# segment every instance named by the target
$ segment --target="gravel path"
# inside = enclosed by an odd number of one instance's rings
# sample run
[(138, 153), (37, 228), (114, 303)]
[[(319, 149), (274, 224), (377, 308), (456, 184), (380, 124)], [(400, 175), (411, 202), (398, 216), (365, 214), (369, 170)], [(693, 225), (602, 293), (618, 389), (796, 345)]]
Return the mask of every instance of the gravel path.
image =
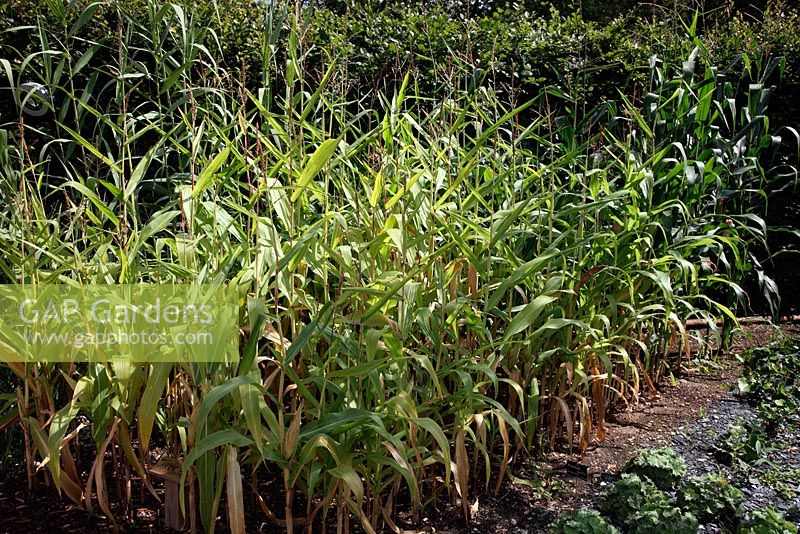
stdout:
[[(750, 466), (745, 472), (721, 464), (714, 446), (726, 433), (732, 425), (753, 420), (757, 417), (757, 409), (739, 394), (729, 393), (711, 405), (706, 415), (699, 420), (678, 428), (672, 438), (672, 447), (685, 458), (689, 475), (701, 475), (712, 472), (720, 472), (745, 494), (744, 510), (748, 512), (754, 509), (771, 506), (782, 512), (788, 520), (800, 523), (800, 484), (796, 480), (786, 482), (783, 494), (774, 485), (767, 485), (760, 479), (770, 470), (782, 472), (793, 470), (800, 475), (800, 418), (785, 422), (772, 444), (775, 448), (764, 453), (765, 462)], [(701, 532), (719, 532), (715, 525), (707, 525)]]

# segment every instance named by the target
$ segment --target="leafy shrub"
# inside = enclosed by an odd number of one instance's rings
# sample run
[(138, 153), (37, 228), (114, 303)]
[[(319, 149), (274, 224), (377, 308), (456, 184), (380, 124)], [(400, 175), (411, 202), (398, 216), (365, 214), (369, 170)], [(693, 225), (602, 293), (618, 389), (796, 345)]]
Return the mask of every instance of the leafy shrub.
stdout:
[(628, 532), (635, 534), (696, 534), (698, 527), (698, 521), (692, 513), (683, 513), (681, 509), (661, 501), (647, 503), (644, 507), (627, 518), (626, 524), (629, 528)]
[(654, 483), (656, 487), (662, 490), (674, 489), (686, 472), (686, 466), (684, 460), (671, 448), (666, 448), (641, 451), (626, 464), (624, 472), (637, 474), (641, 477), (645, 477)]
[(659, 510), (669, 505), (667, 496), (654, 485), (650, 480), (640, 478), (636, 473), (625, 473), (608, 491), (601, 500), (599, 507), (602, 512), (620, 524), (626, 524), (629, 517), (641, 510), (650, 509)]
[(683, 510), (693, 513), (700, 521), (707, 522), (722, 519), (729, 519), (739, 516), (741, 507), (744, 497), (741, 491), (735, 487), (722, 475), (712, 473), (701, 477), (691, 477), (683, 484), (678, 493), (678, 504)]
[(779, 511), (771, 508), (767, 508), (760, 510), (753, 511), (750, 517), (736, 532), (740, 534), (797, 534), (798, 530), (797, 526), (787, 521)]
[(743, 53), (755, 58), (767, 51), (787, 58), (787, 80), (794, 84), (798, 83), (798, 58), (800, 58), (800, 42), (797, 38), (797, 29), (800, 22), (800, 12), (795, 1), (793, 5), (787, 0), (770, 0), (761, 14), (755, 17), (729, 9), (727, 13), (721, 13), (711, 17), (706, 33), (708, 45), (715, 58), (732, 59)]
[(549, 530), (551, 534), (619, 534), (619, 530), (607, 522), (598, 511), (591, 509), (579, 509), (561, 513), (551, 525)]

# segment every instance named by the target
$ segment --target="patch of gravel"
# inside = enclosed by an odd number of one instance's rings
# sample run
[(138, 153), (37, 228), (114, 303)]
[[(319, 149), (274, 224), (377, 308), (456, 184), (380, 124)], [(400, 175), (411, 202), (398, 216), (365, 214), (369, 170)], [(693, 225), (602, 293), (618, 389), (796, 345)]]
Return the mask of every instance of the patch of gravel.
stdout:
[[(743, 471), (731, 468), (721, 463), (715, 452), (715, 446), (733, 425), (747, 422), (757, 418), (757, 408), (748, 403), (745, 397), (736, 393), (728, 393), (710, 406), (706, 415), (697, 421), (678, 427), (671, 438), (672, 446), (686, 460), (688, 476), (696, 476), (714, 472), (721, 473), (746, 495), (743, 507), (745, 512), (770, 506), (782, 512), (788, 520), (800, 523), (800, 488), (797, 481), (786, 483), (790, 494), (781, 494), (776, 487), (765, 484), (760, 478), (771, 469), (786, 472), (800, 469), (800, 421), (796, 418), (785, 423), (771, 443), (774, 448), (765, 452), (763, 461)], [(706, 525), (702, 532), (718, 532), (716, 525)]]

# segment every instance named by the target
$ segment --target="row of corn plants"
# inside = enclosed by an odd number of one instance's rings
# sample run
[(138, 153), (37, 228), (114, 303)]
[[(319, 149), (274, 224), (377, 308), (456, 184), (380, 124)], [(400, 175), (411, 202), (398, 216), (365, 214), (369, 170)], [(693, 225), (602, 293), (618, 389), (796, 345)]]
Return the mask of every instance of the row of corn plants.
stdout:
[[(326, 72), (304, 72), (303, 9), (274, 3), (265, 6), (263, 70), (282, 69), (286, 84), (245, 80), (219, 56), (220, 43), (187, 6), (150, 1), (146, 20), (131, 18), (122, 4), (91, 4), (73, 21), (64, 14), (63, 33), (18, 27), (36, 42), (34, 53), (3, 49), (0, 70), (9, 88), (31, 80), (45, 85), (52, 96), (45, 117), (4, 116), (0, 132), (0, 280), (9, 284), (227, 283), (239, 288), (241, 355), (232, 363), (7, 363), (18, 386), (5, 394), (0, 428), (22, 428), (29, 487), (47, 483), (77, 505), (118, 522), (143, 491), (158, 496), (148, 472), (156, 446), (181, 463), (182, 505), (193, 529), (212, 531), (222, 515), (233, 532), (244, 532), (248, 506), (288, 532), (349, 531), (354, 521), (367, 532), (398, 531), (397, 510), (409, 510), (412, 523), (426, 506), (448, 498), (470, 517), (471, 503), (483, 491), (500, 491), (520, 454), (558, 445), (579, 452), (604, 436), (606, 411), (633, 403), (671, 369), (670, 351), (690, 357), (687, 318), (723, 319), (730, 326), (747, 298), (738, 284), (753, 266), (748, 249), (765, 238), (765, 223), (758, 215), (768, 180), (796, 173), (785, 147), (798, 132), (769, 130), (767, 77), (779, 61), (747, 62), (751, 78), (746, 85), (703, 63), (702, 41), (692, 42), (681, 69), (653, 58), (649, 88), (636, 100), (623, 96), (588, 112), (561, 89), (547, 88), (533, 101), (510, 107), (465, 62), (451, 61), (452, 83), (433, 95), (421, 95), (410, 72), (395, 94), (379, 95), (381, 107), (367, 108), (339, 96), (347, 81), (332, 52)], [(87, 43), (81, 28), (101, 15), (115, 28), (109, 38)], [(94, 445), (85, 464), (86, 434)], [(769, 279), (762, 277), (765, 292), (776, 292)]]

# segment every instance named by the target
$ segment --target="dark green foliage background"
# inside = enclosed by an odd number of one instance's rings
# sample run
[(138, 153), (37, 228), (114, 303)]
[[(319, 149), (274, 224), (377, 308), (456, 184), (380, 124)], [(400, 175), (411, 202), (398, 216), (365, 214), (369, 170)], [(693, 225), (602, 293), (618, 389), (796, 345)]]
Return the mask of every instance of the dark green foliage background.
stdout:
[[(800, 42), (798, 38), (799, 10), (783, 0), (751, 2), (715, 0), (686, 6), (675, 2), (581, 2), (574, 0), (506, 2), (394, 2), (345, 0), (315, 2), (300, 9), (289, 3), (287, 10), (299, 9), (306, 32), (307, 65), (322, 70), (334, 57), (348, 75), (341, 83), (350, 93), (359, 94), (398, 83), (406, 71), (411, 70), (420, 84), (437, 90), (448, 80), (453, 55), (468, 60), (486, 76), (485, 81), (506, 87), (510, 97), (534, 94), (547, 85), (582, 86), (590, 98), (614, 97), (645, 76), (648, 57), (654, 54), (669, 58), (683, 56), (695, 45), (686, 38), (684, 24), (690, 24), (696, 8), (701, 8), (696, 30), (717, 65), (733, 64), (743, 52), (753, 56), (769, 54), (787, 57), (787, 66), (782, 85), (794, 90), (800, 80)], [(242, 69), (253, 87), (264, 82), (260, 33), (268, 26), (263, 2), (243, 0), (202, 0), (190, 3), (192, 12), (210, 29), (206, 39), (219, 41), (221, 63)], [(75, 0), (64, 13), (39, 0), (9, 0), (0, 7), (0, 30), (33, 24), (42, 16), (50, 28), (69, 27), (91, 1)], [(114, 2), (99, 2), (94, 18), (84, 27), (86, 42), (105, 36), (114, 39), (117, 28)], [(30, 47), (36, 36), (27, 41), (18, 32), (0, 34), (0, 46)], [(123, 2), (127, 11), (146, 10), (146, 2), (135, 0)], [(276, 57), (280, 58), (286, 43), (276, 41)], [(794, 101), (792, 90), (783, 92), (785, 102)], [(273, 77), (282, 69), (267, 69)]]

